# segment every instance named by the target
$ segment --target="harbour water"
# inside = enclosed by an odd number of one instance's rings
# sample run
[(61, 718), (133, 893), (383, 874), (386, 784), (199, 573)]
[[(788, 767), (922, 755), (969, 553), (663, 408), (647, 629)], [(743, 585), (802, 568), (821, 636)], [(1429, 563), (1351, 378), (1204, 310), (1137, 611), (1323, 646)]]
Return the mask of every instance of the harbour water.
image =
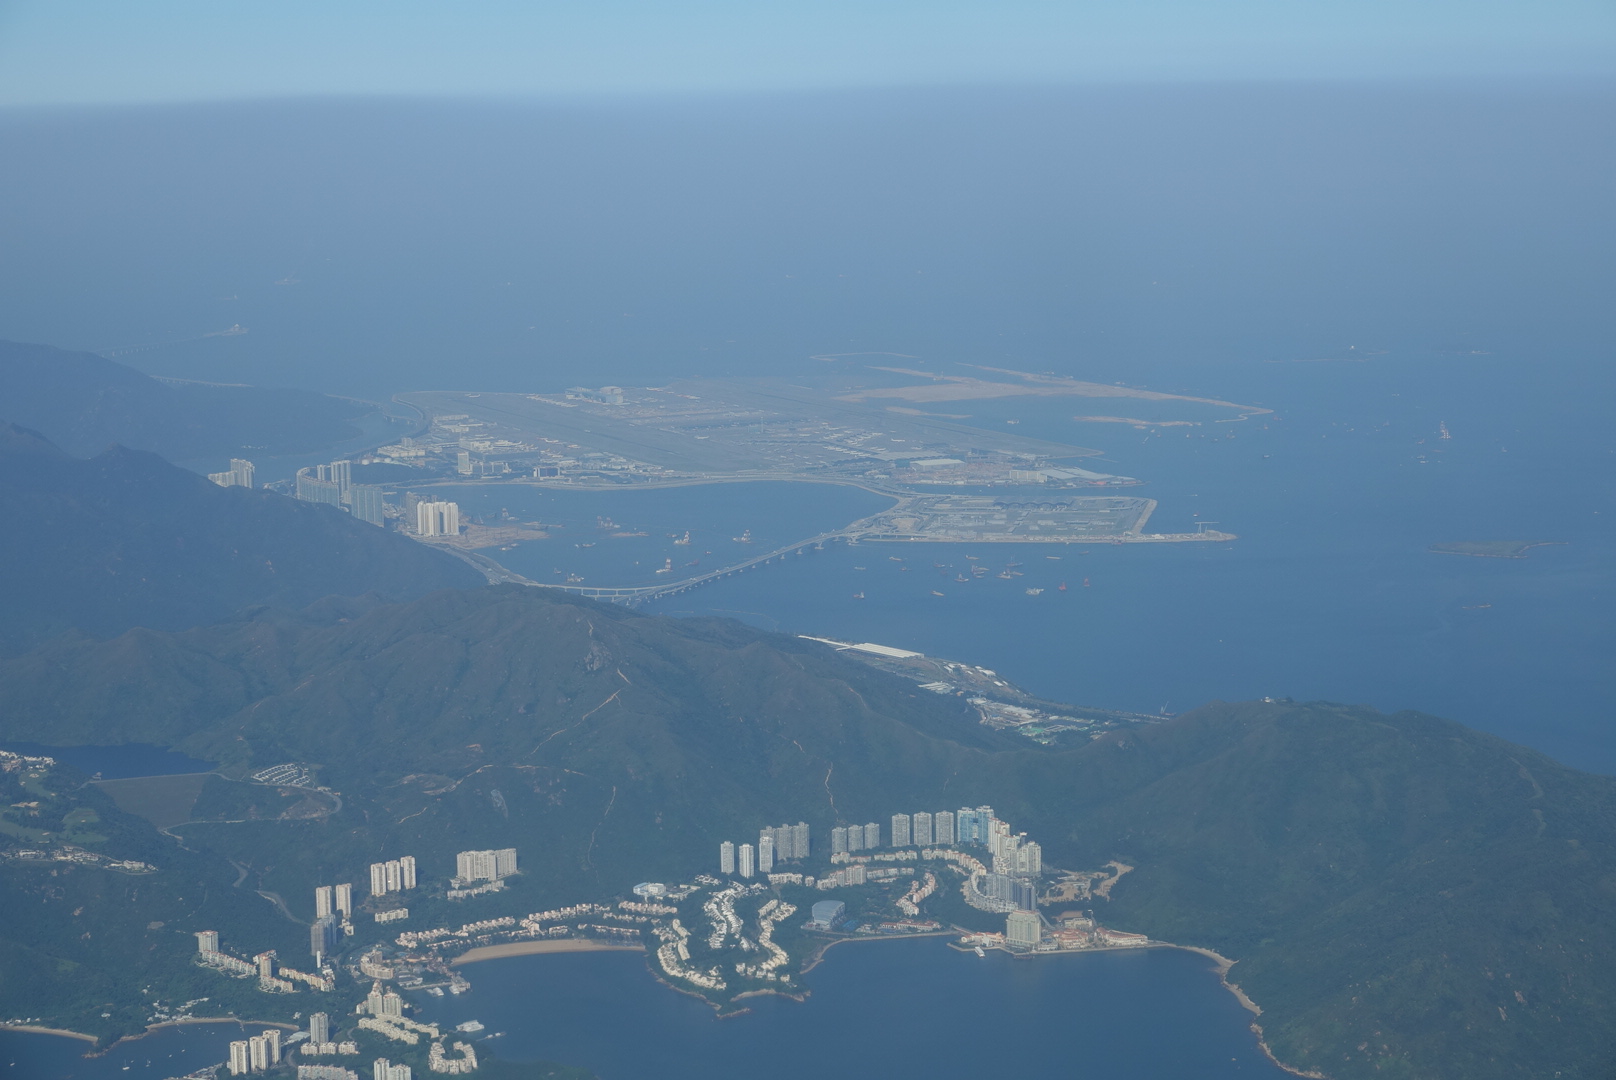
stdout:
[(573, 491), (530, 485), (477, 485), (434, 487), (422, 490), (459, 502), (463, 516), (476, 516), (495, 526), (507, 510), (513, 519), (545, 524), (549, 538), (519, 543), (508, 550), (485, 549), (483, 553), (535, 581), (560, 584), (572, 575), (591, 585), (648, 585), (680, 580), (757, 556), (891, 507), (893, 500), (855, 487), (787, 482), (754, 482), (645, 490)]
[(949, 948), (941, 939), (862, 941), (836, 947), (803, 980), (812, 992), (804, 1003), (768, 996), (750, 999), (750, 1013), (719, 1021), (705, 1003), (670, 991), (652, 979), (639, 953), (554, 954), (485, 961), (466, 969), (474, 988), (462, 996), (433, 1001), (424, 1009), (433, 1020), (453, 1025), (474, 1018), (499, 1035), (485, 1044), (502, 1057), (555, 1060), (586, 1066), (605, 1080), (658, 1076), (673, 1080), (737, 1080), (764, 1074), (780, 1080), (814, 1080), (831, 1075), (855, 1080), (915, 1076), (959, 1077), (995, 1075), (1013, 1057), (1015, 1073), (1030, 1080), (1101, 1074), (1132, 1080), (1287, 1076), (1263, 1055), (1248, 1027), (1250, 1016), (1219, 983), (1207, 959), (1184, 951), (1160, 949), (1016, 959), (994, 952), (983, 958)]
[(0, 1078), (16, 1080), (168, 1080), (228, 1059), (228, 1042), (260, 1031), (232, 1022), (172, 1026), (157, 1030), (144, 1037), (121, 1042), (97, 1057), (86, 1056), (93, 1046), (87, 1041), (42, 1033), (0, 1030)]
[[(802, 1002), (767, 996), (751, 999), (749, 1013), (720, 1021), (706, 1004), (670, 990), (652, 977), (640, 952), (602, 952), (516, 957), (480, 962), (465, 969), (473, 988), (463, 995), (423, 1000), (418, 1018), (450, 1026), (475, 1018), (485, 1025), (481, 1048), (505, 1059), (558, 1061), (590, 1068), (603, 1080), (627, 1080), (654, 1075), (673, 1080), (743, 1080), (764, 1070), (777, 1080), (989, 1075), (1005, 1060), (1005, 1046), (1015, 1047), (1018, 1074), (1032, 1080), (1095, 1073), (1137, 1080), (1288, 1076), (1265, 1057), (1248, 1027), (1251, 1017), (1220, 985), (1209, 960), (1172, 948), (1014, 959), (997, 952), (982, 958), (950, 948), (940, 939), (862, 941), (836, 947), (802, 980), (812, 993)], [(0, 1031), (0, 1077), (21, 1080), (165, 1080), (227, 1058), (227, 1044), (245, 1030), (234, 1023), (165, 1028), (94, 1058), (83, 1056), (89, 1044), (48, 1034)]]
[[(658, 383), (674, 374), (792, 374), (830, 351), (897, 350), (907, 366), (949, 359), (1259, 403), (1276, 412), (1235, 424), (1124, 400), (1014, 398), (951, 404), (966, 420), (1105, 449), (1099, 468), (1147, 480), (1128, 492), (1162, 500), (1151, 528), (1176, 532), (1209, 521), (1241, 538), (1227, 545), (1098, 546), (1081, 550), (831, 547), (649, 606), (654, 613), (732, 615), (771, 629), (885, 643), (985, 665), (1046, 696), (1146, 712), (1268, 694), (1423, 708), (1522, 742), (1582, 767), (1616, 773), (1616, 474), (1604, 294), (1613, 219), (1606, 191), (1608, 104), (1555, 88), (1466, 106), (1446, 90), (1285, 87), (973, 96), (907, 94), (753, 106), (474, 112), (365, 102), (86, 115), (63, 135), (25, 116), (5, 125), (14, 267), (4, 271), (6, 336), (86, 348), (189, 339), (125, 358), (150, 374), (300, 387), (375, 397), (435, 386), (550, 393), (577, 382)], [(807, 1004), (761, 999), (750, 1016), (728, 1022), (654, 983), (630, 954), (537, 957), (477, 964), (472, 995), (443, 1002), (508, 1033), (491, 1047), (594, 1066), (605, 1075), (957, 1075), (1006, 1070), (1007, 1031), (1028, 1039), (1010, 1067), (1022, 1075), (1209, 1076), (1264, 1073), (1241, 1011), (1193, 955), (1161, 951), (1012, 963), (917, 942), (839, 947), (816, 972)], [(569, 569), (593, 584), (632, 583), (676, 555), (667, 534), (722, 520), (718, 543), (800, 512), (804, 537), (860, 509), (792, 485), (580, 496), (532, 514), (573, 526), (499, 557), (542, 581)], [(0, 1047), (55, 1046), (55, 1063), (4, 1075), (158, 1080), (173, 1073), (112, 1056), (83, 1063), (76, 1042), (5, 1033)], [(1434, 542), (1514, 539), (1564, 542), (1513, 561), (1430, 554)], [(953, 581), (965, 556), (1022, 564), (1013, 580)], [(599, 513), (646, 534), (572, 548)], [(401, 227), (397, 207), (451, 207), (439, 230)], [(1073, 421), (1097, 413), (1204, 423), (1165, 428)], [(164, 251), (149, 288), (130, 288), (128, 266)], [(218, 153), (189, 157), (198, 124)], [(64, 245), (60, 222), (100, 223)], [(345, 192), (306, 177), (354, 174)], [(120, 148), (119, 169), (102, 169), (110, 134)], [(188, 1029), (131, 1046), (204, 1037)], [(236, 322), (251, 334), (197, 339)]]
[[(1188, 532), (1205, 522), (1239, 537), (1228, 543), (1047, 545), (833, 544), (648, 605), (652, 612), (732, 616), (772, 630), (883, 643), (992, 667), (1036, 694), (1075, 703), (1145, 712), (1180, 712), (1210, 700), (1275, 696), (1421, 709), (1502, 735), (1588, 769), (1616, 773), (1616, 732), (1609, 720), (1616, 684), (1609, 643), (1616, 638), (1616, 496), (1604, 465), (1615, 451), (1591, 399), (1568, 402), (1524, 365), (1426, 356), (1333, 364), (1262, 365), (1216, 391), (1275, 411), (1223, 423), (1197, 406), (1127, 400), (1107, 402), (1104, 410), (1152, 420), (1197, 419), (1196, 426), (1153, 427), (1073, 421), (1074, 411), (1098, 412), (1095, 402), (1025, 398), (961, 404), (979, 425), (1018, 420), (1018, 432), (1101, 448), (1100, 467), (1145, 480), (1125, 493), (1160, 500), (1149, 531)], [(561, 582), (569, 572), (596, 586), (673, 581), (845, 523), (881, 507), (881, 498), (849, 487), (757, 483), (636, 492), (541, 492), (531, 487), (445, 488), (479, 511), (562, 523), (549, 539), (489, 554), (539, 581)], [(1433, 554), (1433, 543), (1506, 539), (1552, 541), (1519, 559)], [(960, 582), (971, 556), (995, 573)], [(734, 542), (748, 528), (756, 543)], [(600, 530), (597, 515), (620, 527)]]

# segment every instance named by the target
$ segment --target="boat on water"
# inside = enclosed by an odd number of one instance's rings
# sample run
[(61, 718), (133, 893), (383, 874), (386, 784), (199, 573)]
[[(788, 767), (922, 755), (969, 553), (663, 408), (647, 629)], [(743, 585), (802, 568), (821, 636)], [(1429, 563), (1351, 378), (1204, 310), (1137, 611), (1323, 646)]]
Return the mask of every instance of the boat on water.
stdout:
[(1038, 596), (1045, 590), (1040, 587), (1034, 587), (1032, 588), (1028, 588), (1024, 590), (1026, 595), (1033, 596)]
[(957, 574), (955, 581), (959, 583), (966, 583), (970, 580), (963, 574)]
[(1003, 570), (996, 576), (1002, 579), (1008, 580), (1012, 579), (1014, 575), (1008, 570)]
[(946, 595), (939, 591), (935, 590), (931, 590), (931, 595), (938, 597), (943, 597)]
[(1069, 590), (1067, 584), (1063, 580), (1058, 587), (1058, 591), (1064, 592)]
[(687, 546), (691, 544), (691, 538), (690, 534), (687, 530), (682, 537), (674, 540), (674, 545)]
[(749, 529), (743, 531), (742, 535), (737, 537), (732, 538), (735, 542), (742, 543), (752, 543), (752, 537)]
[(865, 593), (862, 591), (853, 594), (852, 598), (861, 600), (865, 598)]
[(986, 953), (982, 946), (979, 945), (974, 947), (975, 954), (980, 958), (985, 958)]
[(1085, 577), (1083, 581), (1083, 587), (1087, 588), (1090, 587), (1090, 582), (1089, 578)]
[(865, 571), (867, 567), (859, 566), (854, 566), (852, 569), (856, 571)]

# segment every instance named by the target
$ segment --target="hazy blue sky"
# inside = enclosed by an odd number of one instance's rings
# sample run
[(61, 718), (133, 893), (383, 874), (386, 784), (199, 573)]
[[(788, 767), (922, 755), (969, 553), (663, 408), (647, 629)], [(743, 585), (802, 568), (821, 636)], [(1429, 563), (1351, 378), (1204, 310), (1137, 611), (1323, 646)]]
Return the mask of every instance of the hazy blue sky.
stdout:
[(434, 0), (0, 0), (0, 103), (27, 104), (207, 99), (326, 93), (499, 94), (736, 90), (978, 82), (1616, 74), (1616, 5), (1606, 0), (848, 0), (567, 0)]

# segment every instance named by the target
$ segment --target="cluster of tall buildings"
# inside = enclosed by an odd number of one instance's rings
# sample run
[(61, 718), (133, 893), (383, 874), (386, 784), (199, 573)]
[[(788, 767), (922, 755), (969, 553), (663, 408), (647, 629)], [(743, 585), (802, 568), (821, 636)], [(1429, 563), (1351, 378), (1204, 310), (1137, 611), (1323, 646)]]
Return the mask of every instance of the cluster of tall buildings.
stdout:
[(300, 469), (295, 478), (294, 494), (297, 499), (347, 508), (355, 518), (379, 526), (385, 525), (383, 488), (372, 485), (354, 484), (352, 478), (353, 462), (342, 460)]
[(318, 886), (315, 891), (316, 918), (321, 918), (335, 914), (339, 914), (351, 920), (353, 908), (351, 883), (340, 883), (335, 885)]
[[(896, 814), (890, 817), (887, 845), (882, 842), (882, 825), (877, 822), (832, 828), (830, 854), (849, 854), (888, 846), (892, 848), (968, 845), (988, 847), (995, 873), (1008, 876), (1038, 876), (1041, 872), (1041, 847), (1022, 833), (1011, 834), (1009, 824), (997, 818), (990, 806)], [(748, 878), (773, 871), (775, 863), (809, 857), (809, 825), (800, 823), (762, 828), (757, 845), (724, 841), (720, 847), (720, 872)]]
[(1012, 834), (1008, 823), (993, 817), (989, 810), (988, 835), (984, 845), (989, 849), (992, 859), (992, 871), (997, 874), (1038, 876), (1042, 873), (1041, 858), (1041, 846), (1027, 838), (1025, 833)]
[(983, 874), (980, 890), (983, 896), (1002, 901), (1018, 910), (1027, 911), (1036, 910), (1037, 894), (1037, 887), (1034, 879), (997, 873)]
[(373, 1080), (412, 1080), (412, 1071), (410, 1066), (406, 1064), (395, 1064), (384, 1058), (374, 1059), (373, 1068)]
[[(978, 842), (975, 824), (979, 813), (992, 814), (991, 808), (972, 810), (902, 813), (892, 815), (889, 825), (890, 847), (897, 848), (939, 846), (952, 846), (958, 843)], [(834, 828), (831, 835), (832, 854), (860, 852), (882, 847), (880, 825), (873, 823)], [(960, 826), (968, 822), (972, 825), (968, 835)]]
[[(302, 1054), (308, 1056), (333, 1055), (339, 1054), (354, 1055), (360, 1053), (356, 1041), (349, 1040), (339, 1043), (333, 1041), (329, 1015), (323, 1012), (317, 1012), (310, 1015), (308, 1027), (308, 1040), (302, 1044)], [(334, 1066), (338, 1070), (330, 1075), (339, 1076), (346, 1070)], [(301, 1080), (303, 1075), (300, 1071), (299, 1076)]]
[(416, 862), (414, 856), (404, 856), (399, 859), (370, 864), (370, 884), (372, 896), (382, 896), (391, 893), (410, 890), (416, 887)]
[[(997, 818), (990, 806), (893, 814), (888, 823), (887, 843), (883, 844), (880, 822), (835, 827), (831, 830), (830, 853), (835, 856), (888, 847), (897, 849), (971, 845), (988, 848), (991, 859), (990, 888), (1005, 894), (1000, 899), (1020, 903), (1030, 885), (1017, 886), (1015, 879), (1038, 877), (1042, 872), (1042, 848), (1023, 833), (1012, 833), (1008, 823)], [(721, 843), (720, 872), (748, 878), (772, 871), (774, 864), (786, 859), (802, 859), (808, 856), (808, 825), (802, 823), (763, 829), (757, 845)]]
[(458, 536), (460, 531), (460, 511), (457, 503), (446, 501), (420, 501), (415, 504), (416, 519), (415, 524), (417, 535), (424, 537), (449, 536)]
[(500, 849), (463, 851), (456, 855), (456, 882), (469, 883), (480, 881), (498, 881), (518, 873), (516, 849), (512, 848)]
[(1008, 944), (1029, 947), (1036, 946), (1040, 942), (1042, 934), (1042, 919), (1035, 910), (1017, 910), (1008, 913), (1005, 937)]
[(229, 470), (209, 474), (209, 480), (222, 487), (238, 487), (253, 488), (255, 467), (250, 460), (231, 458)]
[(857, 825), (833, 828), (831, 834), (831, 854), (835, 854), (874, 849), (880, 847), (880, 826), (874, 822), (861, 826)]
[(365, 1000), (365, 1010), (370, 1016), (398, 1018), (403, 1016), (403, 1002), (401, 996), (390, 989), (386, 989), (376, 980)]
[(351, 883), (340, 883), (334, 886), (330, 885), (318, 886), (315, 890), (316, 919), (311, 926), (310, 950), (319, 964), (333, 952), (338, 942), (345, 933), (352, 933), (352, 920), (353, 904)]
[(733, 842), (725, 841), (720, 844), (720, 858), (721, 872), (748, 878), (772, 872), (778, 862), (803, 860), (809, 856), (811, 848), (810, 828), (805, 822), (761, 828), (757, 845), (743, 843), (737, 847)]
[(281, 1064), (281, 1030), (273, 1028), (265, 1030), (262, 1034), (245, 1040), (234, 1041), (230, 1043), (228, 1066), (231, 1076), (238, 1076), (256, 1072), (264, 1072)]

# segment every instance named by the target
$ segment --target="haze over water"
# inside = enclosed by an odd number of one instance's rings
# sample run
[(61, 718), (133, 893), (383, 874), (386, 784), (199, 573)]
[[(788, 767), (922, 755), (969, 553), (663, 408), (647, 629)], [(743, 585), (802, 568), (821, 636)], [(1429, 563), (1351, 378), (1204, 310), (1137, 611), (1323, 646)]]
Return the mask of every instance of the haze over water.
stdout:
[[(1099, 549), (1094, 573), (1050, 563), (1051, 579), (1090, 576), (1092, 588), (1031, 604), (876, 588), (856, 607), (843, 553), (736, 578), (661, 607), (746, 613), (768, 627), (885, 641), (998, 667), (1039, 694), (1148, 711), (1272, 693), (1435, 710), (1599, 770), (1616, 770), (1611, 654), (1612, 384), (1597, 286), (1610, 276), (1616, 217), (1602, 177), (1616, 160), (1608, 85), (1091, 88), (1041, 91), (892, 91), (560, 105), (355, 102), (189, 106), (1, 116), (0, 226), (17, 258), (0, 265), (0, 318), (9, 336), (91, 348), (142, 346), (119, 358), (161, 375), (293, 385), (376, 397), (423, 387), (552, 391), (574, 383), (662, 384), (675, 375), (820, 373), (823, 353), (899, 352), (904, 366), (981, 363), (1265, 404), (1273, 417), (1183, 430), (1072, 423), (1075, 414), (1152, 415), (1149, 402), (1014, 399), (958, 403), (974, 422), (1096, 447), (1162, 504), (1152, 529), (1214, 521), (1242, 538), (1228, 547)], [(1517, 562), (1427, 555), (1428, 544), (1471, 539), (1566, 540)], [(844, 492), (814, 515), (799, 486), (790, 510), (835, 525)], [(736, 491), (687, 496), (708, 507), (743, 497)], [(583, 522), (621, 503), (573, 504)], [(201, 337), (239, 322), (247, 335)]]
[[(0, 334), (101, 351), (156, 375), (301, 387), (377, 398), (412, 389), (555, 390), (576, 383), (663, 383), (675, 376), (821, 371), (820, 354), (894, 351), (910, 366), (965, 361), (1263, 404), (1272, 416), (1184, 429), (1074, 423), (1073, 414), (1156, 416), (1144, 402), (961, 402), (971, 422), (1103, 449), (1107, 470), (1142, 478), (1164, 532), (1216, 521), (1235, 543), (972, 550), (952, 545), (832, 547), (650, 606), (654, 612), (732, 615), (780, 631), (881, 642), (990, 666), (1036, 694), (1145, 712), (1271, 694), (1427, 709), (1538, 748), (1581, 767), (1616, 772), (1612, 394), (1607, 295), (1613, 236), (1611, 94), (1605, 85), (1403, 86), (884, 92), (560, 105), (344, 101), (0, 114)], [(465, 1008), (511, 1032), (510, 1049), (642, 1076), (640, 1055), (675, 1046), (724, 1054), (742, 1076), (787, 1044), (821, 1075), (854, 1058), (897, 1069), (884, 1028), (969, 1004), (1013, 1021), (1024, 1005), (1044, 1038), (1069, 1018), (1080, 1035), (1037, 1044), (1055, 1062), (1132, 1076), (1265, 1074), (1241, 1010), (1185, 953), (1058, 958), (1050, 965), (978, 960), (913, 944), (840, 948), (812, 977), (822, 989), (806, 1006), (766, 1000), (752, 1017), (724, 1024), (648, 980), (637, 956), (581, 956), (479, 965)], [(476, 498), (570, 527), (508, 556), (512, 567), (542, 579), (558, 566), (602, 585), (656, 568), (672, 531), (752, 527), (762, 543), (866, 513), (858, 493), (792, 486), (553, 496), (495, 489)], [(1514, 561), (1431, 555), (1433, 542), (1494, 539), (1563, 541)], [(967, 554), (1023, 564), (1015, 581), (954, 582)], [(597, 513), (650, 536), (573, 549)], [(657, 1038), (622, 1039), (640, 1023)]]

